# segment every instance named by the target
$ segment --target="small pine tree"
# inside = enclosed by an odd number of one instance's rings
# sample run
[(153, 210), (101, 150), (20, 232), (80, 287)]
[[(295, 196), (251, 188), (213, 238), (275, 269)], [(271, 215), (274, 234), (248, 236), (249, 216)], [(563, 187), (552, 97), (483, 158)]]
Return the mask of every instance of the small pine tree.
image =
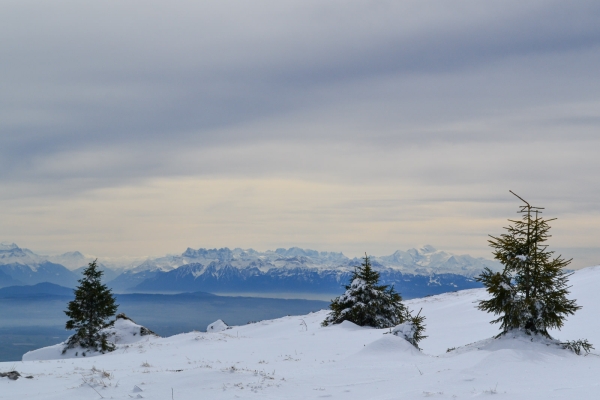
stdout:
[(490, 323), (501, 323), (500, 327), (502, 331), (498, 336), (513, 330), (521, 330), (529, 334), (538, 334), (550, 338), (549, 329), (562, 327), (566, 317), (575, 313), (580, 307), (572, 300), (567, 299), (568, 289), (567, 282), (570, 275), (562, 269), (572, 261), (553, 256), (554, 251), (548, 251), (545, 243), (549, 237), (550, 226), (548, 222), (555, 219), (543, 219), (541, 215), (543, 208), (534, 207), (515, 194), (525, 205), (520, 207), (521, 220), (508, 220), (514, 224), (506, 228), (508, 232), (498, 237), (491, 236), (490, 245), (494, 250), (494, 257), (504, 265), (504, 270), (500, 273), (495, 273), (487, 268), (475, 279), (483, 283), (492, 297), (488, 300), (480, 301), (477, 308), (501, 316)]
[(115, 315), (118, 306), (109, 288), (101, 283), (101, 279), (103, 272), (99, 270), (95, 259), (83, 272), (83, 278), (78, 281), (79, 285), (74, 291), (75, 299), (68, 303), (68, 310), (63, 312), (70, 318), (66, 324), (66, 329), (77, 331), (68, 340), (63, 353), (69, 348), (78, 346), (103, 353), (113, 351), (115, 346), (108, 342), (106, 335), (99, 331), (106, 326), (105, 320)]
[(369, 258), (366, 254), (361, 266), (356, 268), (352, 275), (350, 285), (345, 286), (346, 292), (332, 301), (330, 305), (331, 312), (322, 323), (323, 326), (340, 323), (347, 320), (361, 326), (369, 326), (377, 328), (388, 328), (405, 322), (408, 310), (402, 303), (402, 297), (394, 290), (393, 286), (379, 284), (380, 273), (372, 269)]
[(419, 350), (422, 350), (418, 345), (419, 342), (427, 337), (424, 335), (425, 327), (424, 321), (425, 317), (420, 315), (422, 308), (416, 316), (413, 316), (411, 312), (407, 308), (405, 316), (405, 322), (397, 326), (390, 332), (395, 335), (402, 337)]

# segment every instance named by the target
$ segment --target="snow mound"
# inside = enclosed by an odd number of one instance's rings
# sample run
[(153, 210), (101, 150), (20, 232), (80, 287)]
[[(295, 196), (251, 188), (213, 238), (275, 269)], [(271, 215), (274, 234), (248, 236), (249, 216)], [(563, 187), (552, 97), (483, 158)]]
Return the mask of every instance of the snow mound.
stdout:
[(359, 353), (360, 356), (371, 355), (378, 357), (386, 356), (397, 357), (400, 355), (413, 356), (422, 356), (424, 355), (411, 344), (408, 341), (401, 337), (387, 334), (381, 338), (365, 346)]
[(209, 333), (214, 333), (223, 331), (229, 329), (231, 329), (225, 322), (220, 319), (208, 325), (206, 331)]
[(114, 321), (113, 321), (105, 328), (101, 331), (107, 333), (109, 341), (115, 345), (122, 344), (132, 344), (144, 339), (143, 336), (150, 336), (159, 337), (154, 332), (142, 326), (137, 324), (132, 320), (123, 314), (119, 314)]
[(72, 358), (77, 357), (68, 352), (62, 355), (62, 351), (67, 344), (64, 342), (59, 344), (38, 349), (25, 353), (22, 357), (22, 361), (52, 360), (56, 359), (67, 358)]
[(461, 355), (466, 353), (483, 351), (482, 352), (490, 353), (490, 357), (499, 357), (519, 359), (539, 359), (548, 356), (568, 357), (575, 354), (569, 350), (565, 349), (559, 340), (551, 339), (538, 335), (532, 336), (520, 331), (514, 331), (501, 336), (497, 338), (490, 338), (482, 340), (454, 349), (448, 353), (448, 356), (457, 355)]
[[(108, 341), (114, 344), (117, 350), (119, 349), (141, 341), (147, 341), (153, 338), (160, 337), (147, 328), (137, 324), (124, 314), (119, 314), (114, 321), (111, 321), (101, 332), (106, 333)], [(64, 359), (82, 357), (90, 357), (102, 355), (102, 353), (80, 347), (80, 346), (64, 350), (68, 340), (55, 345), (42, 348), (25, 353), (22, 358), (23, 361), (45, 360)]]
[(480, 342), (480, 349), (489, 351), (493, 351), (509, 349), (522, 350), (529, 350), (535, 348), (555, 348), (560, 349), (560, 342), (538, 335), (533, 336), (517, 331), (510, 332), (497, 338), (490, 339)]
[(352, 331), (368, 329), (373, 329), (375, 328), (367, 327), (363, 327), (356, 324), (350, 321), (345, 320), (345, 321), (340, 322), (342, 323), (336, 325), (332, 325), (333, 328), (333, 326), (337, 326), (345, 330)]

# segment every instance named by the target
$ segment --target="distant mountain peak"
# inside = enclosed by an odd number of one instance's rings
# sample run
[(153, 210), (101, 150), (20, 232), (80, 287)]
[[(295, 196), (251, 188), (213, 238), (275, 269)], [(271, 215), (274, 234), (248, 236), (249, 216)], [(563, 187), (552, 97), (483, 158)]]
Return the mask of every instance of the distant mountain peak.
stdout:
[(432, 246), (427, 244), (427, 245), (422, 246), (419, 250), (421, 253), (432, 253), (438, 251)]
[(42, 261), (42, 258), (37, 255), (29, 250), (24, 248), (21, 248), (14, 243), (8, 244), (10, 243), (3, 242), (0, 246), (0, 259), (2, 264), (11, 263), (13, 262), (23, 264), (38, 263)]
[(72, 251), (74, 252), (67, 252), (62, 254), (61, 256), (66, 257), (81, 258), (85, 258), (85, 257), (81, 252), (77, 251)]
[(15, 243), (4, 242), (1, 242), (0, 245), (0, 251), (8, 251), (16, 249), (20, 249), (19, 248)]

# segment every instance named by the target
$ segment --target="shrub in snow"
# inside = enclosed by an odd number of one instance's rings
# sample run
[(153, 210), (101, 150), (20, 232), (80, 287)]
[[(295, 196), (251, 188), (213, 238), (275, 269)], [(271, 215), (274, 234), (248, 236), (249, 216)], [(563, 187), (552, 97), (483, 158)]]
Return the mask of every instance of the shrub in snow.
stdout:
[(403, 338), (406, 340), (419, 350), (421, 350), (418, 344), (421, 340), (428, 336), (423, 335), (425, 328), (424, 321), (425, 317), (420, 315), (420, 311), (415, 317), (409, 312), (407, 310), (406, 318), (405, 322), (394, 327), (391, 332), (392, 334)]
[(571, 350), (573, 352), (578, 355), (580, 355), (583, 350), (586, 354), (590, 352), (590, 351), (595, 348), (586, 340), (588, 339), (581, 339), (573, 341), (569, 341), (561, 343), (562, 347), (565, 349)]
[(93, 351), (98, 351), (102, 353), (114, 350), (114, 345), (108, 341), (106, 333), (100, 330), (106, 326), (105, 320), (114, 315), (117, 309), (112, 291), (100, 282), (103, 272), (98, 269), (95, 259), (83, 272), (83, 278), (78, 281), (79, 285), (75, 291), (75, 299), (68, 304), (68, 308), (65, 314), (70, 318), (66, 324), (66, 329), (77, 331), (67, 341), (63, 352), (78, 346)]
[(352, 275), (350, 285), (345, 286), (346, 292), (332, 301), (330, 305), (331, 312), (322, 323), (323, 326), (349, 321), (361, 326), (369, 326), (377, 328), (390, 328), (406, 322), (409, 315), (408, 309), (403, 305), (401, 295), (394, 290), (393, 286), (379, 284), (380, 274), (372, 269), (369, 258), (366, 254), (361, 266), (356, 268)]
[(477, 308), (500, 316), (490, 323), (501, 323), (502, 335), (512, 330), (522, 330), (528, 334), (539, 334), (551, 339), (548, 330), (562, 327), (566, 317), (573, 314), (579, 309), (574, 300), (567, 299), (568, 289), (567, 282), (570, 275), (562, 269), (572, 261), (553, 256), (553, 252), (547, 250), (545, 243), (549, 237), (549, 221), (541, 217), (542, 208), (534, 207), (518, 196), (526, 204), (520, 207), (521, 220), (508, 220), (514, 224), (506, 228), (507, 232), (499, 237), (491, 236), (490, 245), (494, 250), (494, 257), (504, 265), (504, 270), (500, 273), (494, 273), (487, 267), (476, 280), (481, 281), (491, 295), (489, 300), (480, 301)]

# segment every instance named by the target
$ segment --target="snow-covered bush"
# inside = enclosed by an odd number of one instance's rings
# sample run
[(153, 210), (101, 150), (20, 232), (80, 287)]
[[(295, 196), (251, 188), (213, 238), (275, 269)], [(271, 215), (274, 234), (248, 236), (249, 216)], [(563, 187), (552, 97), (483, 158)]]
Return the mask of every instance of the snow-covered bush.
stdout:
[(392, 286), (379, 284), (380, 274), (372, 269), (369, 258), (366, 254), (361, 266), (356, 268), (351, 278), (351, 283), (345, 287), (346, 292), (332, 301), (330, 305), (331, 312), (323, 322), (323, 326), (338, 324), (344, 321), (349, 321), (361, 326), (369, 326), (377, 328), (390, 328), (405, 322), (410, 314), (402, 302), (400, 294), (396, 292)]
[(425, 317), (420, 315), (420, 311), (415, 317), (409, 312), (407, 310), (406, 318), (405, 322), (396, 326), (392, 329), (391, 333), (396, 336), (402, 337), (418, 349), (421, 350), (418, 344), (421, 340), (428, 336), (423, 335), (425, 328), (424, 321)]

